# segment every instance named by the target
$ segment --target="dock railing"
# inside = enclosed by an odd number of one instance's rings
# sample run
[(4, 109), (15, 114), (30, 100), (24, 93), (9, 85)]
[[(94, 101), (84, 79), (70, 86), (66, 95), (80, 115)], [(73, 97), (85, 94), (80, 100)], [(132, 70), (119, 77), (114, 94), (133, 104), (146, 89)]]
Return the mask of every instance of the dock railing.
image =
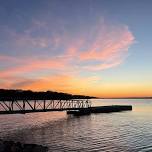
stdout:
[(87, 99), (71, 99), (69, 100), (18, 100), (4, 101), (0, 101), (0, 114), (6, 114), (25, 113), (38, 112), (55, 111), (59, 111), (76, 110), (83, 109), (91, 107), (91, 101)]

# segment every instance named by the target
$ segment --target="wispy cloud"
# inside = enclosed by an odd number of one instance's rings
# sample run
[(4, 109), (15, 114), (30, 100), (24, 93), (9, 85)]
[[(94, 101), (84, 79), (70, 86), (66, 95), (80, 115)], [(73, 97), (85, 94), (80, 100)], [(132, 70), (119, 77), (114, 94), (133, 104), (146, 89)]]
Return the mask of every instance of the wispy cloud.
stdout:
[[(80, 60), (80, 62), (87, 61), (94, 61), (98, 64), (88, 65), (83, 67), (87, 67), (88, 71), (90, 66), (90, 70), (101, 70), (111, 68), (117, 66), (122, 63), (125, 58), (128, 54), (128, 49), (130, 46), (134, 41), (134, 37), (130, 31), (129, 31), (128, 27), (124, 26), (118, 27), (120, 26), (113, 28), (115, 27), (107, 27), (110, 25), (108, 25), (102, 30), (98, 29), (97, 33), (95, 34), (94, 35), (92, 42), (86, 50), (82, 52), (80, 51), (77, 53)], [(75, 50), (80, 50), (80, 48), (78, 49), (75, 48)], [(102, 24), (98, 27), (102, 26), (101, 27), (105, 25), (102, 25)]]
[[(47, 59), (42, 60), (41, 58), (41, 60), (35, 59), (31, 60), (33, 59), (19, 59), (17, 60), (16, 58), (16, 60), (21, 63), (20, 64), (13, 67), (7, 68), (3, 70), (0, 71), (1, 73), (0, 78), (3, 78), (11, 76), (20, 75), (27, 73), (38, 71), (44, 69), (49, 69), (47, 70), (53, 69), (57, 69), (57, 70), (65, 67), (66, 63), (66, 60), (61, 58), (53, 58), (55, 59), (51, 58), (53, 59), (49, 59), (45, 60)], [(9, 60), (9, 57), (8, 58)]]
[[(130, 46), (134, 43), (134, 36), (126, 25), (108, 23), (103, 20), (87, 26), (86, 28), (79, 29), (77, 34), (72, 31), (71, 32), (65, 24), (64, 27), (60, 28), (60, 32), (56, 31), (51, 32), (53, 31), (48, 27), (51, 26), (47, 23), (34, 20), (30, 27), (21, 32), (19, 32), (6, 28), (5, 31), (8, 37), (8, 48), (11, 48), (10, 55), (6, 55), (3, 51), (0, 56), (0, 62), (5, 63), (10, 62), (9, 66), (5, 69), (1, 69), (1, 73), (0, 77), (3, 82), (1, 82), (2, 86), (19, 87), (27, 89), (32, 89), (36, 88), (40, 90), (44, 90), (50, 88), (57, 89), (61, 88), (65, 90), (69, 90), (73, 87), (77, 88), (77, 82), (85, 86), (89, 85), (93, 80), (92, 74), (87, 77), (83, 78), (80, 75), (84, 72), (90, 72), (94, 71), (99, 72), (103, 70), (115, 67), (119, 65), (124, 61), (128, 54), (128, 50)], [(51, 72), (54, 68), (59, 75), (53, 74), (51, 76), (47, 75), (42, 77), (38, 75), (38, 79), (33, 80), (33, 78), (29, 79), (26, 75), (37, 72), (43, 72), (43, 70), (47, 70)], [(11, 83), (8, 78), (12, 79), (16, 83)], [(69, 73), (75, 73), (75, 76), (69, 76)], [(8, 85), (4, 85), (4, 81), (6, 83), (8, 81)], [(23, 77), (23, 80), (16, 78)]]

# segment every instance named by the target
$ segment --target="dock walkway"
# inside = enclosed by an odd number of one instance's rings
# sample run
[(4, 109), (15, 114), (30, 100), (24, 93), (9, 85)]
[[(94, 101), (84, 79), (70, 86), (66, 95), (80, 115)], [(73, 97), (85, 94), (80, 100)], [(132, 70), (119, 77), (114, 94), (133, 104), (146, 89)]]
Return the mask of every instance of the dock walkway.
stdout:
[(91, 107), (91, 101), (87, 99), (73, 99), (69, 100), (18, 100), (4, 101), (0, 101), (0, 114), (15, 114), (19, 113), (23, 114), (27, 113), (38, 112), (57, 111), (61, 111), (74, 110), (89, 109), (87, 108)]

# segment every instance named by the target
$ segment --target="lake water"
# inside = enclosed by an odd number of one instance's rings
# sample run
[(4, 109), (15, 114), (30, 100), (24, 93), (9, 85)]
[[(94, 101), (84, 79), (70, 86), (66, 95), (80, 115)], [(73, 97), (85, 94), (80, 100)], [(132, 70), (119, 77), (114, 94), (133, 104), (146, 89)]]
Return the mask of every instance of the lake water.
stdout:
[(122, 104), (128, 105), (128, 104), (133, 106), (133, 110), (131, 111), (112, 113), (106, 113), (94, 114), (77, 117), (66, 115), (66, 112), (57, 112), (35, 113), (28, 114), (0, 115), (0, 138), (9, 139), (16, 141), (19, 141), (23, 143), (34, 143), (49, 146), (49, 152), (69, 152), (67, 151), (76, 152), (90, 152), (88, 151), (98, 152), (152, 152), (152, 99), (97, 99), (92, 100), (93, 105), (111, 105)]

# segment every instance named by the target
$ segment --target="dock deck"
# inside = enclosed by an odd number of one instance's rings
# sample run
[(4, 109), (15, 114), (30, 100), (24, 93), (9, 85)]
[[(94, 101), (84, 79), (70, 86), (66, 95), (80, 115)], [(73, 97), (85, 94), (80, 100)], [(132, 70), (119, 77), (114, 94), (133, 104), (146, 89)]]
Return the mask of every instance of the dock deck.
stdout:
[(132, 110), (132, 106), (130, 105), (113, 105), (109, 106), (104, 106), (90, 107), (86, 109), (75, 110), (67, 111), (67, 114), (80, 115), (82, 115), (94, 113), (108, 113), (115, 112), (128, 111)]

